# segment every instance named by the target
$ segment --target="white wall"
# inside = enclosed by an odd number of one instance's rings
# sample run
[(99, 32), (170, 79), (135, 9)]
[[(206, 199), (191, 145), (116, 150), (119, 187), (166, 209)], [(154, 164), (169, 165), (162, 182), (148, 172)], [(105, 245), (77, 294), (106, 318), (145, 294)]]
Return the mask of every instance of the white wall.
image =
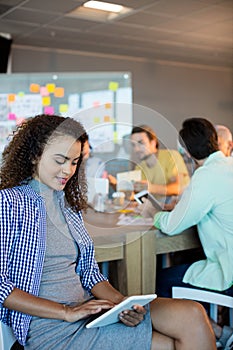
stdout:
[[(175, 147), (175, 135), (174, 130), (180, 128), (183, 120), (190, 116), (202, 116), (207, 118), (214, 123), (220, 123), (225, 125), (233, 131), (233, 120), (232, 116), (233, 106), (232, 95), (233, 97), (232, 71), (228, 68), (192, 65), (172, 62), (150, 61), (143, 59), (136, 58), (84, 53), (75, 51), (53, 50), (40, 48), (12, 46), (12, 72), (53, 72), (60, 71), (69, 72), (73, 71), (77, 72), (92, 71), (128, 71), (132, 72), (134, 104), (139, 105), (135, 110), (134, 121), (137, 124), (142, 123), (151, 125), (155, 130), (160, 138), (165, 142), (168, 147)], [(165, 118), (160, 117), (161, 114)]]

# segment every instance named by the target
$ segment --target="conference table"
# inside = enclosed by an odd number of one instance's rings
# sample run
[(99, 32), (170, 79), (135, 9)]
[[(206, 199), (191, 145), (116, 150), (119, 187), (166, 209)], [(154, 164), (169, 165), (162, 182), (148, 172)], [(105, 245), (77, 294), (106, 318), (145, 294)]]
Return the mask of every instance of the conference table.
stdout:
[(102, 212), (96, 212), (90, 208), (83, 215), (85, 225), (94, 242), (95, 248), (96, 259), (98, 263), (113, 262), (116, 269), (113, 274), (116, 274), (117, 279), (115, 287), (119, 289), (124, 295), (132, 295), (154, 293), (156, 289), (155, 280), (156, 282), (156, 266), (158, 254), (163, 254), (185, 250), (200, 247), (200, 242), (197, 234), (196, 227), (192, 227), (174, 236), (169, 236), (164, 234), (150, 225), (117, 225), (119, 219), (120, 213), (115, 210), (110, 213)]

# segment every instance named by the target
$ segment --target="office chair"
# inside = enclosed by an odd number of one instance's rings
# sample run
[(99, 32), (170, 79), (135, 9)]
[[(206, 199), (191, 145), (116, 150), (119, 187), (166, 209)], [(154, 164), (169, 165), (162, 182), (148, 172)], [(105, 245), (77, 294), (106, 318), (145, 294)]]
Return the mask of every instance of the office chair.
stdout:
[(229, 324), (232, 328), (233, 326), (233, 297), (210, 291), (208, 291), (197, 289), (182, 287), (174, 287), (176, 286), (172, 287), (172, 297), (175, 298), (189, 299), (197, 301), (205, 302), (210, 304), (210, 318), (217, 322), (218, 310), (218, 305), (228, 307), (229, 309)]

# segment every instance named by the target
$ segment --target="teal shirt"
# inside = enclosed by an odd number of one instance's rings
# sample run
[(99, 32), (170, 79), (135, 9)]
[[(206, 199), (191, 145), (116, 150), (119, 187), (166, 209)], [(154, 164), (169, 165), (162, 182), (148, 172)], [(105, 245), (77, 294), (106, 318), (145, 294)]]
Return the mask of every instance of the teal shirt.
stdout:
[(202, 288), (206, 288), (219, 291), (225, 290), (233, 285), (233, 158), (224, 156), (222, 152), (218, 151), (210, 155), (201, 167), (196, 170), (189, 185), (182, 195), (180, 200), (172, 212), (160, 212), (155, 215), (154, 221), (154, 225), (163, 232), (169, 235), (175, 235), (192, 226), (197, 224), (198, 233), (207, 259), (193, 263), (186, 272), (182, 281)]

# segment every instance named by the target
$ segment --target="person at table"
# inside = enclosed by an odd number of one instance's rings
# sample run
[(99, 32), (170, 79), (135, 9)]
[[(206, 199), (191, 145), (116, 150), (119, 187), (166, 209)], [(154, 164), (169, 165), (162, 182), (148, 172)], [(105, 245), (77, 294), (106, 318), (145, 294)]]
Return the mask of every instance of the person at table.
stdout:
[(86, 183), (82, 165), (82, 150), (88, 136), (81, 124), (72, 119), (59, 116), (39, 115), (25, 121), (17, 130), (3, 154), (3, 164), (1, 169), (0, 204), (1, 209), (0, 234), (0, 320), (12, 327), (18, 342), (28, 350), (54, 350), (127, 349), (190, 349), (215, 350), (214, 338), (211, 327), (203, 309), (198, 303), (190, 301), (166, 299), (159, 298), (145, 307), (136, 304), (133, 309), (124, 311), (119, 314), (119, 322), (105, 327), (87, 329), (86, 325), (94, 316), (110, 308), (122, 301), (125, 297), (109, 283), (100, 272), (94, 256), (93, 242), (85, 229), (81, 211), (86, 207)]
[[(159, 296), (168, 297), (172, 295), (172, 286), (181, 286), (202, 288), (233, 296), (233, 271), (232, 267), (233, 247), (233, 157), (225, 157), (218, 147), (218, 139), (216, 131), (213, 125), (207, 120), (203, 118), (191, 118), (184, 121), (179, 134), (180, 141), (197, 165), (197, 168), (192, 177), (189, 185), (172, 211), (157, 212), (154, 217), (154, 226), (170, 236), (178, 234), (191, 226), (196, 225), (205, 256), (202, 260), (193, 263), (174, 266), (160, 270), (157, 275), (156, 291)], [(147, 206), (151, 208), (145, 201), (141, 208), (141, 213), (146, 216)], [(221, 329), (215, 325), (216, 336), (220, 337), (221, 333)]]
[(221, 150), (225, 156), (230, 156), (232, 155), (233, 145), (232, 134), (230, 130), (226, 127), (223, 125), (215, 125), (215, 128), (217, 132), (218, 138), (218, 142), (219, 150)]
[(168, 196), (176, 196), (180, 195), (189, 182), (189, 175), (182, 157), (177, 150), (159, 149), (159, 144), (158, 139), (153, 129), (146, 125), (142, 125), (140, 126), (136, 126), (132, 129), (131, 136), (132, 146), (140, 161), (140, 162), (135, 169), (142, 171), (142, 181), (135, 183), (135, 189), (137, 192), (147, 187), (149, 192), (157, 195)]
[[(141, 126), (136, 126), (132, 129), (131, 136), (132, 147), (134, 152), (139, 160), (139, 163), (136, 165), (135, 170), (141, 170), (142, 174), (142, 181), (133, 183), (135, 192), (139, 192), (147, 188), (149, 192), (159, 198), (163, 198), (167, 196), (170, 198), (173, 196), (179, 196), (188, 184), (190, 179), (187, 168), (181, 156), (177, 150), (159, 149), (158, 139), (153, 129), (146, 125), (139, 125)], [(114, 179), (110, 179), (111, 182)]]
[(92, 147), (90, 146), (89, 137), (84, 144), (83, 151), (83, 160), (85, 164), (86, 168), (86, 173), (88, 177), (102, 178), (106, 178), (107, 177), (107, 173), (105, 169), (105, 165), (103, 161), (100, 158), (93, 155)]

